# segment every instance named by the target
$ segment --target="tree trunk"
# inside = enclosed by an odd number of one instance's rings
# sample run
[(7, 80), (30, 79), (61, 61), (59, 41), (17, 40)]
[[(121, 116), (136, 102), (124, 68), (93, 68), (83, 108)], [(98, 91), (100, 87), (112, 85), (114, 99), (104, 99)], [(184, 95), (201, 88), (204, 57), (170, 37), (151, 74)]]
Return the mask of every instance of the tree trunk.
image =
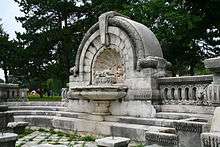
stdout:
[(5, 68), (3, 68), (5, 79), (5, 83), (8, 83), (8, 76), (7, 69)]
[(193, 64), (190, 65), (190, 71), (189, 69), (190, 76), (193, 76), (194, 75), (194, 71), (195, 65)]

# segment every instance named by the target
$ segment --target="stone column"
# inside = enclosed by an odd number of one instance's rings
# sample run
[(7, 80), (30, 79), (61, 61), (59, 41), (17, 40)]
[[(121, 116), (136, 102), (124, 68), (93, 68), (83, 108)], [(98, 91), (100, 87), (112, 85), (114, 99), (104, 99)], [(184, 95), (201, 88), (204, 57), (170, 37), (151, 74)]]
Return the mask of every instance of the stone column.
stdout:
[(27, 101), (28, 93), (29, 89), (27, 88), (21, 88), (23, 89), (19, 89), (19, 98), (23, 101)]
[(208, 99), (211, 100), (212, 104), (216, 105), (220, 105), (220, 56), (219, 56), (215, 58), (206, 59), (204, 62), (206, 68), (210, 70), (214, 73), (213, 76), (213, 80), (212, 84), (209, 85), (207, 89), (208, 95)]

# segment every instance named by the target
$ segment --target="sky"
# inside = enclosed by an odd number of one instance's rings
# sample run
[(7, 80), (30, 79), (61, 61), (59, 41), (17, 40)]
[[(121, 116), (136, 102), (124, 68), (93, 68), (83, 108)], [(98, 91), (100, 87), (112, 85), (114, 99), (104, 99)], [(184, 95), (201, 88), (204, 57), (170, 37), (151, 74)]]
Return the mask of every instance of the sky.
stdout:
[[(15, 16), (22, 16), (22, 13), (21, 13), (17, 4), (17, 3), (14, 2), (14, 0), (0, 0), (0, 18), (3, 20), (0, 23), (3, 24), (3, 28), (5, 32), (9, 34), (10, 39), (12, 39), (16, 38), (15, 30), (17, 32), (24, 32), (24, 30), (19, 22), (16, 21)], [(4, 70), (0, 69), (0, 78), (3, 79), (4, 79), (4, 76), (3, 71)]]

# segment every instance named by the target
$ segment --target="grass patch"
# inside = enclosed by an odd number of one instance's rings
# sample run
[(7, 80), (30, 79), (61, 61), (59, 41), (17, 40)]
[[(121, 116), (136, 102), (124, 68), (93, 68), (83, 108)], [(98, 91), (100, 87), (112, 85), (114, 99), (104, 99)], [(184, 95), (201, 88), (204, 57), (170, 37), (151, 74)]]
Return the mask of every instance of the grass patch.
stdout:
[[(43, 128), (39, 128), (38, 130), (37, 128), (37, 131), (42, 132), (49, 132), (51, 131)], [(51, 130), (52, 130), (52, 129), (51, 128)]]
[(68, 141), (79, 141), (81, 137), (79, 134), (75, 133), (71, 134), (66, 134), (66, 136), (68, 139)]
[(34, 130), (30, 129), (25, 129), (25, 131), (21, 134), (18, 135), (18, 138), (23, 138), (23, 137), (28, 135), (34, 132)]
[(79, 139), (82, 141), (95, 141), (96, 139), (96, 137), (91, 135), (87, 135), (82, 137)]
[(143, 144), (139, 144), (134, 147), (145, 147), (145, 145)]
[[(19, 138), (22, 138), (29, 135), (30, 134), (36, 131), (38, 131), (43, 134), (45, 133), (46, 134), (45, 138), (41, 140), (41, 141), (37, 143), (40, 144), (45, 141), (46, 141), (50, 144), (55, 145), (62, 144), (58, 141), (63, 137), (67, 139), (67, 141), (71, 142), (72, 141), (83, 141), (82, 147), (84, 147), (86, 142), (91, 142), (95, 141), (96, 137), (93, 135), (81, 135), (76, 131), (71, 133), (67, 133), (62, 131), (59, 131), (52, 129), (38, 128), (40, 129), (31, 130), (33, 129), (25, 129), (24, 133), (19, 136)], [(53, 139), (49, 137), (53, 136), (51, 135), (58, 136), (58, 139), (53, 140)], [(28, 142), (33, 141), (33, 140), (36, 136), (33, 137), (27, 140)], [(19, 147), (18, 144), (17, 147)]]
[(42, 98), (39, 96), (35, 96), (29, 95), (28, 98), (29, 101), (61, 101), (62, 97), (60, 96), (53, 96), (49, 97), (47, 96), (43, 96)]

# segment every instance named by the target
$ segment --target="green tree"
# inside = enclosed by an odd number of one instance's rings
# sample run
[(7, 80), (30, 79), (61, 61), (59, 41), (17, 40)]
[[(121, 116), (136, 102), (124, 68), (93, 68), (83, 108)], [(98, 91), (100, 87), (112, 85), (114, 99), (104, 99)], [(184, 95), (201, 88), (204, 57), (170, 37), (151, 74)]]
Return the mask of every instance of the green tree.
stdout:
[(9, 35), (3, 31), (2, 24), (0, 24), (0, 68), (2, 68), (4, 72), (5, 80), (6, 83), (8, 83), (9, 70), (10, 70), (14, 61), (14, 57), (15, 49), (14, 43), (11, 41), (9, 41)]
[[(22, 0), (15, 0), (19, 5), (22, 12), (26, 15), (23, 17), (18, 17), (17, 20), (21, 22), (23, 26), (26, 30), (26, 33), (20, 34), (18, 35), (18, 39), (21, 40), (25, 47), (25, 49), (31, 57), (31, 62), (35, 69), (41, 72), (34, 72), (33, 75), (30, 71), (30, 75), (39, 79), (45, 80), (52, 76), (62, 81), (62, 85), (64, 86), (68, 80), (70, 64), (71, 62), (73, 63), (76, 48), (76, 44), (80, 44), (78, 42), (79, 30), (76, 30), (77, 24), (75, 26), (75, 18), (77, 21), (79, 17), (81, 17), (80, 13), (77, 13), (78, 8), (74, 0), (48, 0), (44, 1), (38, 0), (30, 0), (26, 1)], [(43, 71), (45, 77), (41, 77)]]
[[(219, 24), (220, 10), (218, 9), (220, 6), (220, 1), (209, 0), (205, 1), (204, 0), (200, 1), (194, 0), (195, 1), (169, 0), (153, 0), (149, 1), (140, 1), (135, 3), (125, 10), (124, 14), (128, 15), (133, 19), (144, 24), (150, 28), (156, 35), (159, 40), (162, 47), (165, 58), (169, 60), (173, 64), (172, 69), (174, 75), (178, 74), (182, 75), (189, 74), (193, 75), (196, 67), (201, 65), (201, 61), (205, 58), (219, 55), (219, 47), (218, 45), (220, 40), (215, 38), (220, 38), (219, 29)], [(209, 32), (206, 30), (210, 30)]]

